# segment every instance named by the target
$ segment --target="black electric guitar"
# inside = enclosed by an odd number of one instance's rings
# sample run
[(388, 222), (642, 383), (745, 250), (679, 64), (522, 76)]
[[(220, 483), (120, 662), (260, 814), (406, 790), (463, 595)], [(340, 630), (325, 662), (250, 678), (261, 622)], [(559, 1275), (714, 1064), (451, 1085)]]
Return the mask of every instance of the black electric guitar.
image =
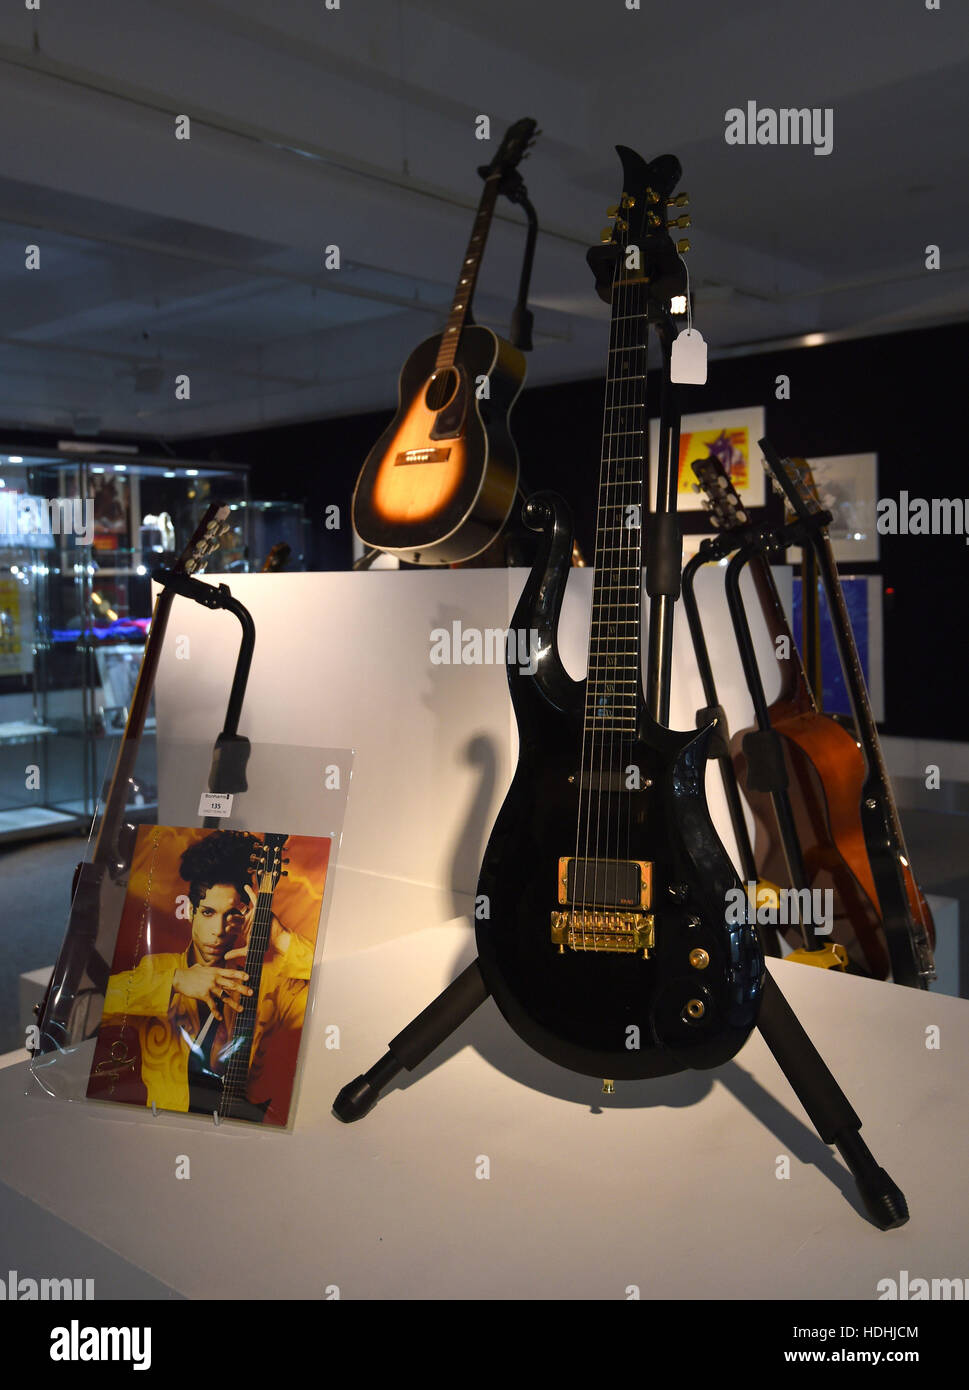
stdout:
[(225, 1021), (216, 1029), (208, 1048), (201, 1036), (192, 1047), (189, 1062), (189, 1110), (215, 1114), (220, 1118), (241, 1119), (262, 1123), (272, 1101), (252, 1102), (247, 1095), (258, 1011), (263, 964), (271, 942), (273, 894), (280, 877), (285, 875), (282, 851), (288, 836), (268, 833), (252, 859), (258, 887), (246, 948), (244, 970), (249, 976), (247, 984), (253, 993), (242, 997), (242, 1008), (236, 1015), (227, 1009)]
[(828, 514), (823, 512), (809, 465), (804, 460), (781, 458), (766, 439), (760, 441), (768, 477), (786, 499), (792, 512), (805, 526), (828, 601), (829, 611), (864, 763), (860, 791), (860, 817), (873, 887), (876, 892), (894, 983), (927, 989), (935, 974), (933, 951), (934, 925), (929, 908), (913, 874), (876, 725), (827, 527)]
[(515, 498), (518, 479), (518, 458), (507, 420), (525, 379), (525, 357), (490, 330), (471, 321), (470, 308), (480, 262), (498, 195), (517, 177), (516, 168), (535, 136), (536, 122), (527, 118), (512, 125), (490, 165), (481, 168), (485, 184), (444, 332), (421, 343), (409, 357), (400, 374), (398, 411), (369, 454), (358, 478), (352, 502), (352, 522), (363, 543), (418, 565), (441, 565), (464, 561), (486, 549), (503, 527)]
[[(568, 676), (557, 653), (556, 631), (572, 549), (572, 522), (564, 502), (552, 493), (536, 494), (524, 507), (525, 523), (543, 532), (541, 551), (513, 618), (514, 628), (536, 634), (529, 664), (507, 668), (520, 737), (519, 766), (486, 848), (477, 891), (482, 914), (476, 925), (481, 975), (507, 1021), (533, 1049), (573, 1071), (605, 1078), (642, 1078), (722, 1064), (739, 1050), (757, 1021), (765, 965), (754, 926), (728, 922), (726, 908), (740, 882), (710, 820), (703, 789), (707, 746), (715, 725), (680, 733), (663, 725), (669, 704), (672, 607), (679, 581), (680, 544), (675, 515), (678, 425), (669, 382), (670, 299), (685, 290), (685, 269), (669, 236), (666, 209), (686, 199), (673, 197), (681, 166), (671, 155), (646, 163), (631, 150), (619, 146), (625, 182), (608, 246), (589, 252), (600, 295), (612, 303), (588, 673), (582, 682)], [(656, 515), (651, 518), (647, 578), (652, 624), (644, 699), (641, 656), (647, 340), (650, 323), (657, 324), (665, 364)]]

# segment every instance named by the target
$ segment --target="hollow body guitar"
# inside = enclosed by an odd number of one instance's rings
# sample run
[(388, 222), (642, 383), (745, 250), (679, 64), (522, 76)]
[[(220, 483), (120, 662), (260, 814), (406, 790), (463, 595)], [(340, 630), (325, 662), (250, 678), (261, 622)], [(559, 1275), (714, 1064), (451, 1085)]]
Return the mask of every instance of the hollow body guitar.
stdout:
[(510, 513), (518, 484), (518, 458), (507, 420), (526, 376), (525, 358), (517, 348), (471, 320), (471, 301), (497, 197), (518, 179), (517, 166), (535, 135), (536, 123), (527, 117), (510, 127), (492, 163), (481, 169), (485, 184), (444, 332), (422, 342), (409, 357), (400, 375), (398, 411), (364, 462), (353, 496), (351, 520), (362, 542), (415, 564), (436, 565), (463, 562), (482, 552), (497, 536)]
[[(860, 810), (865, 774), (864, 758), (852, 733), (818, 709), (765, 554), (754, 555), (749, 562), (750, 574), (773, 650), (788, 653), (778, 658), (779, 694), (767, 709), (771, 728), (781, 737), (792, 813), (809, 888), (820, 891), (832, 890), (834, 914), (831, 940), (845, 947), (854, 968), (883, 980), (890, 968), (874, 881), (868, 859)], [(736, 732), (729, 744), (737, 778), (753, 814), (755, 826), (754, 856), (759, 877), (781, 887), (793, 886), (770, 793), (753, 786), (743, 745), (753, 728)], [(750, 522), (723, 464), (713, 455), (692, 464), (713, 522), (721, 534), (744, 532)], [(798, 925), (781, 929), (792, 948), (803, 944)]]
[[(667, 155), (647, 165), (630, 150), (620, 146), (625, 178), (608, 279), (597, 265), (599, 292), (613, 304), (588, 674), (581, 682), (567, 675), (557, 652), (556, 631), (572, 550), (572, 524), (564, 502), (549, 492), (531, 498), (523, 513), (526, 524), (543, 533), (540, 553), (516, 610), (513, 627), (531, 633), (531, 661), (507, 668), (520, 739), (519, 766), (485, 851), (477, 892), (488, 913), (475, 923), (481, 975), (508, 1022), (535, 1051), (576, 1072), (608, 1078), (642, 1078), (721, 1064), (735, 1054), (757, 1022), (764, 961), (753, 925), (726, 921), (727, 894), (740, 883), (708, 815), (704, 787), (707, 746), (714, 726), (681, 734), (664, 726), (644, 702), (640, 659), (642, 531), (634, 522), (644, 501), (646, 343), (650, 318), (658, 322), (668, 399), (671, 293), (682, 292), (683, 267), (654, 208), (665, 206), (679, 177), (679, 163)], [(674, 527), (675, 472), (670, 483), (669, 456), (679, 428), (669, 425), (664, 407), (657, 508)], [(660, 713), (668, 706), (669, 664), (655, 677), (651, 640), (649, 689), (665, 687)], [(622, 267), (634, 242), (641, 256), (642, 273), (628, 279)]]
[[(826, 527), (829, 514), (823, 513), (809, 465), (801, 459), (782, 459), (765, 439), (760, 442), (768, 473), (806, 529), (817, 560), (818, 571), (827, 596), (832, 625), (857, 733), (862, 766), (855, 765), (849, 791), (859, 797), (858, 820), (852, 820), (851, 850), (856, 873), (870, 899), (877, 904), (880, 926), (894, 983), (925, 989), (935, 976), (933, 952), (935, 933), (931, 911), (914, 876), (895, 802), (837, 568)], [(865, 871), (858, 867), (864, 857)]]
[[(441, 336), (428, 338), (414, 350), (400, 372), (398, 412), (369, 455), (359, 477), (353, 499), (353, 524), (364, 543), (416, 564), (448, 564), (471, 558), (489, 545), (506, 522), (518, 485), (518, 455), (507, 421), (525, 379), (524, 355), (480, 324), (464, 326), (452, 365), (436, 367), (443, 349)], [(488, 397), (478, 397), (480, 382), (488, 382)]]

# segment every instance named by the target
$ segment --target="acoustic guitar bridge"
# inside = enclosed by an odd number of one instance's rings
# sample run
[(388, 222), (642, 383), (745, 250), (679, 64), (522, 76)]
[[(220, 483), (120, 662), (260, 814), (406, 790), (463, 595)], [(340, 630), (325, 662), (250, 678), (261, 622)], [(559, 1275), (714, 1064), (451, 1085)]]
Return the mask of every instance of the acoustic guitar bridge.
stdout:
[(448, 460), (451, 451), (450, 447), (424, 447), (398, 452), (395, 459), (395, 466), (444, 462)]

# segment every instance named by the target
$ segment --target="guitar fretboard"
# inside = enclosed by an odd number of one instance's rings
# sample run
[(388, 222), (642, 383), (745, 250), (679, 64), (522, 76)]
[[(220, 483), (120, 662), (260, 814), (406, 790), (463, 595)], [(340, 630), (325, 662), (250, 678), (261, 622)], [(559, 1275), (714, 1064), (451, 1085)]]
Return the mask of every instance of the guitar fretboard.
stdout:
[(486, 180), (484, 189), (463, 261), (448, 321), (441, 338), (435, 370), (439, 372), (453, 366), (461, 332), (468, 314), (478, 274), (480, 263), (496, 203), (501, 178), (499, 174), (494, 174)]
[(640, 687), (642, 540), (645, 517), (645, 460), (647, 445), (646, 386), (648, 330), (644, 286), (617, 283), (613, 295), (597, 517), (595, 564), (585, 718), (586, 733), (632, 733), (636, 727)]
[(245, 1098), (258, 1009), (263, 961), (271, 940), (273, 885), (270, 877), (268, 888), (260, 888), (254, 909), (247, 950), (245, 969), (249, 976), (247, 983), (253, 994), (243, 997), (242, 1007), (235, 1021), (230, 1047), (223, 1074), (223, 1094), (219, 1106), (223, 1114), (229, 1109), (233, 1100)]

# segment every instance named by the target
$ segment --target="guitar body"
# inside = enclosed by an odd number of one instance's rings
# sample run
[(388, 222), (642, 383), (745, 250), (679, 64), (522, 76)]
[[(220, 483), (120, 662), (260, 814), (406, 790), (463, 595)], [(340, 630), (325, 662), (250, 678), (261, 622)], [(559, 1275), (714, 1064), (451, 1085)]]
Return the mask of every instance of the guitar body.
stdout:
[[(585, 684), (568, 677), (557, 655), (555, 631), (570, 563), (572, 536), (565, 503), (551, 494), (537, 494), (524, 508), (525, 523), (544, 532), (542, 549), (515, 614), (513, 627), (535, 632), (538, 642), (535, 675), (509, 664), (508, 675), (520, 736), (519, 766), (485, 851), (477, 892), (487, 900), (489, 916), (475, 924), (482, 976), (510, 1026), (536, 1051), (573, 1071), (610, 1078), (642, 1078), (722, 1064), (737, 1052), (756, 1023), (764, 964), (754, 927), (724, 921), (727, 893), (740, 884), (708, 816), (704, 790), (706, 747), (712, 728), (680, 734), (655, 723), (641, 705), (636, 735), (604, 742), (600, 788), (594, 796), (600, 825), (621, 826), (622, 860), (648, 865), (646, 903), (656, 936), (646, 959), (641, 950), (560, 948), (552, 941), (552, 914), (568, 917), (561, 899), (562, 858), (595, 854), (597, 834), (578, 846)], [(627, 790), (627, 765), (639, 767), (641, 791)], [(706, 953), (705, 967), (691, 965), (691, 952)], [(702, 1005), (702, 1017), (686, 1018), (685, 1009)]]
[[(467, 324), (462, 331), (453, 367), (434, 375), (441, 337), (428, 338), (413, 351), (400, 374), (398, 411), (364, 463), (353, 495), (352, 516), (354, 528), (364, 543), (415, 564), (442, 565), (467, 560), (483, 551), (496, 537), (508, 517), (518, 486), (518, 455), (509, 430), (509, 414), (525, 380), (525, 356), (484, 326)], [(487, 377), (489, 397), (478, 399), (478, 382)]]
[[(852, 735), (830, 717), (791, 705), (775, 705), (770, 708), (771, 726), (781, 736), (789, 782), (788, 791), (809, 888), (833, 891), (834, 919), (831, 940), (845, 947), (853, 965), (879, 979), (887, 979), (890, 965), (884, 942), (876, 889), (869, 862), (860, 810), (866, 772), (863, 758)], [(770, 794), (749, 787), (747, 765), (742, 749), (744, 732), (731, 738), (730, 749), (739, 782), (752, 811), (756, 827), (754, 853), (759, 875), (780, 887), (791, 886)], [(803, 944), (798, 926), (785, 928), (786, 939), (796, 948)]]

